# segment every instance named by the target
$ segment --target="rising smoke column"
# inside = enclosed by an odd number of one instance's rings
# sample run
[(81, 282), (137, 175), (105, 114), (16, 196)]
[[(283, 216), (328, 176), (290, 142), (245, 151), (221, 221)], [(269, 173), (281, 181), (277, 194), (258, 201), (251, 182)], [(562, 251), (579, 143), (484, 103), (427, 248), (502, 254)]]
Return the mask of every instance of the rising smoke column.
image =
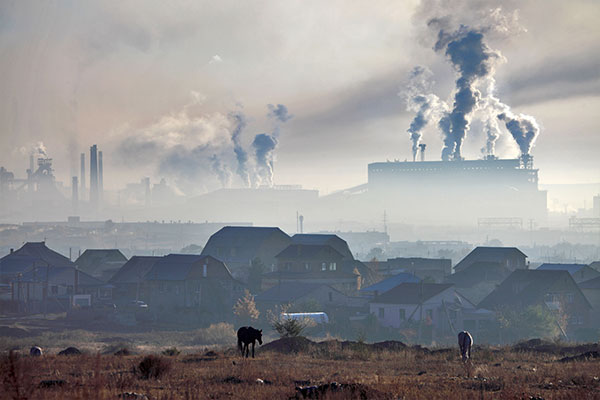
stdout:
[(252, 144), (255, 150), (258, 177), (261, 183), (269, 186), (273, 186), (273, 152), (278, 142), (274, 136), (266, 133), (262, 133), (255, 136), (254, 140)]
[(222, 162), (220, 158), (217, 154), (213, 154), (210, 158), (212, 171), (216, 174), (222, 186), (227, 188), (231, 186), (231, 173), (227, 167)]
[(412, 143), (413, 161), (415, 161), (418, 149), (422, 136), (422, 131), (431, 119), (439, 114), (447, 108), (446, 104), (439, 99), (435, 94), (430, 93), (432, 85), (431, 78), (433, 74), (429, 69), (421, 66), (417, 66), (411, 72), (405, 94), (408, 111), (417, 112), (407, 131), (410, 135)]
[(278, 138), (280, 131), (281, 125), (291, 119), (293, 115), (289, 114), (287, 107), (281, 103), (276, 106), (270, 104), (267, 106), (269, 110), (268, 115), (274, 122), (273, 132), (271, 134), (263, 133), (256, 135), (252, 144), (255, 150), (255, 154), (257, 173), (257, 179), (260, 184), (271, 186), (273, 185), (273, 153), (278, 143)]
[(445, 49), (445, 53), (460, 76), (456, 81), (456, 91), (452, 110), (440, 120), (440, 127), (445, 136), (442, 160), (461, 159), (461, 147), (470, 123), (472, 114), (482, 95), (475, 85), (481, 80), (494, 74), (494, 61), (500, 57), (499, 53), (492, 51), (483, 41), (483, 33), (475, 30), (470, 30), (464, 26), (455, 33), (447, 34), (443, 29), (439, 33), (435, 49), (439, 51)]
[(247, 123), (245, 115), (240, 112), (234, 112), (229, 114), (229, 118), (234, 122), (234, 128), (232, 132), (232, 140), (237, 161), (237, 167), (236, 172), (241, 179), (245, 187), (250, 187), (250, 177), (247, 165), (248, 159), (248, 155), (241, 142), (241, 134)]
[(538, 135), (540, 130), (536, 120), (530, 116), (522, 114), (516, 115), (509, 111), (507, 111), (498, 115), (498, 119), (504, 121), (507, 128), (519, 146), (522, 155), (528, 155), (534, 142)]

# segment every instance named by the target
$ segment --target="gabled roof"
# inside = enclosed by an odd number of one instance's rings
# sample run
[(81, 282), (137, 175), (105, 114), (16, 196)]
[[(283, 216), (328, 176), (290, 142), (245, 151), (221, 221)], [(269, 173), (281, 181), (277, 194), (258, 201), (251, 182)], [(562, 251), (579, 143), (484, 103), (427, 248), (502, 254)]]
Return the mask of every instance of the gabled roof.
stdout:
[(571, 264), (549, 263), (544, 263), (537, 268), (537, 270), (564, 270), (568, 272), (572, 275), (581, 269), (589, 266), (585, 264)]
[(74, 267), (74, 263), (64, 256), (59, 253), (48, 248), (44, 242), (27, 242), (19, 249), (5, 256), (0, 259), (0, 274), (7, 274), (22, 273), (38, 265), (48, 265), (56, 267)]
[[(26, 282), (46, 282), (46, 278), (50, 284), (59, 285), (74, 285), (76, 269), (73, 267), (54, 267), (37, 267), (26, 272), (17, 281)], [(85, 286), (97, 286), (106, 285), (101, 280), (97, 279), (82, 271), (77, 271), (77, 279), (78, 285)]]
[(590, 262), (589, 266), (594, 269), (598, 271), (600, 271), (600, 261), (595, 261), (591, 263)]
[(344, 258), (350, 259), (354, 258), (352, 254), (346, 241), (334, 234), (294, 234), (291, 239), (293, 244), (310, 245), (329, 245), (339, 252)]
[(148, 273), (156, 261), (162, 258), (158, 256), (133, 256), (113, 275), (109, 281), (109, 283), (117, 284), (138, 283), (142, 281), (144, 276)]
[[(145, 277), (146, 280), (183, 281), (187, 279), (195, 266), (202, 265), (206, 263), (217, 264), (223, 268), (226, 276), (233, 280), (233, 278), (227, 266), (221, 261), (211, 256), (179, 254), (170, 254), (161, 258), (155, 262)], [(209, 266), (209, 270), (214, 267)]]
[(262, 302), (291, 303), (302, 297), (311, 293), (319, 288), (324, 286), (336, 292), (338, 291), (327, 285), (318, 283), (303, 283), (283, 282), (255, 296), (255, 301)]
[(506, 258), (515, 255), (527, 257), (522, 251), (515, 247), (489, 247), (479, 246), (474, 249), (455, 266), (455, 272), (465, 268), (469, 265), (476, 261), (485, 261), (496, 262), (501, 261)]
[(435, 296), (452, 287), (452, 284), (420, 283), (402, 283), (373, 300), (372, 303), (397, 304), (420, 304)]
[(469, 266), (445, 278), (446, 282), (453, 283), (458, 287), (467, 288), (474, 286), (482, 282), (500, 282), (510, 275), (511, 270), (497, 262), (492, 262), (484, 261), (482, 262), (475, 262)]
[(220, 258), (223, 257), (218, 254), (218, 248), (227, 249), (236, 248), (236, 255), (224, 257), (230, 260), (234, 259), (242, 261), (247, 261), (253, 259), (258, 251), (265, 241), (276, 235), (290, 240), (289, 236), (277, 227), (258, 227), (236, 226), (225, 226), (211, 236), (202, 251), (201, 255), (209, 255)]
[(127, 258), (117, 249), (86, 249), (83, 254), (76, 259), (75, 263), (79, 269), (88, 273), (100, 272), (98, 271), (113, 268), (117, 268), (127, 262)]
[(360, 292), (365, 293), (373, 293), (378, 292), (380, 295), (403, 283), (419, 283), (421, 279), (410, 273), (403, 272), (398, 274), (397, 274), (390, 277), (372, 285), (361, 289)]
[(568, 285), (572, 286), (574, 290), (579, 292), (589, 306), (589, 303), (569, 273), (564, 270), (522, 270), (514, 270), (497, 288), (479, 303), (478, 308), (493, 309), (504, 306), (525, 306), (537, 304), (543, 301), (545, 295), (554, 285), (563, 281)]
[(582, 282), (581, 282), (577, 285), (582, 289), (600, 289), (600, 277), (598, 277)]
[(329, 255), (336, 257), (343, 258), (343, 255), (341, 254), (330, 245), (313, 245), (291, 244), (278, 254), (274, 257), (285, 259), (314, 259), (323, 254)]

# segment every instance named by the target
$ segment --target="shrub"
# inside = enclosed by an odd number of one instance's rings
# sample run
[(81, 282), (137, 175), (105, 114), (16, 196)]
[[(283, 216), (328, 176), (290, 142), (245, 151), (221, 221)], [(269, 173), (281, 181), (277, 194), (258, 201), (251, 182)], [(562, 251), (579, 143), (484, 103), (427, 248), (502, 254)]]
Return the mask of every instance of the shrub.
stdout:
[(273, 320), (271, 323), (274, 330), (278, 332), (281, 337), (295, 337), (300, 336), (303, 331), (309, 326), (308, 322), (303, 320), (299, 320), (288, 318), (280, 320)]
[(176, 356), (180, 354), (181, 352), (175, 347), (170, 347), (172, 348), (168, 348), (162, 351), (162, 354), (166, 356)]
[(157, 379), (166, 374), (171, 369), (172, 365), (170, 360), (163, 357), (153, 355), (149, 355), (142, 360), (138, 366), (138, 370), (140, 374), (143, 379), (151, 379), (149, 378)]

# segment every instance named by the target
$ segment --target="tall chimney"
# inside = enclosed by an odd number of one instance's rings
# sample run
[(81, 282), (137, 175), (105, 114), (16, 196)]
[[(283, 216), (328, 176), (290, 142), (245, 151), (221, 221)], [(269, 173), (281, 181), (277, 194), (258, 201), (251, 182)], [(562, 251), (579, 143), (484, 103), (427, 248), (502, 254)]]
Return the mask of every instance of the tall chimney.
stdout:
[(303, 227), (304, 217), (305, 216), (301, 215), (299, 217), (300, 233), (303, 234)]
[(84, 200), (84, 196), (86, 189), (86, 185), (85, 164), (85, 153), (81, 153), (80, 156), (80, 182), (81, 186), (80, 189), (82, 200)]
[(73, 175), (72, 180), (72, 209), (73, 215), (77, 215), (78, 213), (78, 204), (79, 200), (78, 191), (78, 177)]
[(99, 150), (98, 155), (98, 193), (99, 201), (102, 202), (103, 198), (103, 152)]
[(426, 144), (421, 143), (420, 145), (419, 143), (420, 153), (420, 159), (422, 162), (425, 161), (425, 154)]
[(90, 146), (90, 196), (89, 200), (92, 207), (96, 207), (98, 203), (98, 174), (97, 151), (97, 145)]

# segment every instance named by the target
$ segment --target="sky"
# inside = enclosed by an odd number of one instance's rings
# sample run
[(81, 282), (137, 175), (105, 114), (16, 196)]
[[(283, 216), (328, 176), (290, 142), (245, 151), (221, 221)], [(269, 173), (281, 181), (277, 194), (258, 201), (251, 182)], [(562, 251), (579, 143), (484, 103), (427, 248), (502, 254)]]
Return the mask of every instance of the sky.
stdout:
[[(483, 31), (485, 43), (497, 56), (494, 61), (495, 95), (515, 113), (533, 116), (540, 130), (531, 150), (543, 184), (600, 182), (600, 118), (600, 4), (596, 1), (417, 1), (191, 1), (1, 1), (0, 10), (0, 165), (24, 177), (29, 154), (44, 152), (53, 159), (56, 177), (67, 184), (79, 171), (79, 154), (95, 143), (104, 154), (104, 187), (117, 190), (148, 175), (154, 183), (163, 177), (181, 193), (193, 195), (223, 186), (240, 187), (246, 184), (245, 171), (251, 184), (298, 184), (326, 193), (366, 183), (368, 162), (412, 159), (411, 140), (407, 130), (416, 113), (407, 109), (406, 95), (411, 71), (419, 65), (431, 72), (430, 90), (442, 101), (451, 106), (459, 73), (444, 51), (434, 50), (442, 24), (449, 33), (465, 26)], [(485, 142), (484, 123), (473, 117), (462, 147), (462, 157), (480, 159)], [(440, 160), (443, 144), (441, 131), (434, 122), (421, 131), (427, 160)], [(501, 125), (495, 153), (500, 157), (517, 157), (520, 149), (505, 128)]]

